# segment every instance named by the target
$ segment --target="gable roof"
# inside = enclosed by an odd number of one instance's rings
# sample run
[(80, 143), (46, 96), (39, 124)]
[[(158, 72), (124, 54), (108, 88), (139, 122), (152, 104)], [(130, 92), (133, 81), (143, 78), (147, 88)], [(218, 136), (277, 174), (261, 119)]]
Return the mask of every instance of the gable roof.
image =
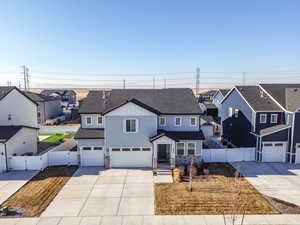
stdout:
[(38, 104), (31, 98), (25, 94), (23, 93), (25, 92), (23, 92), (16, 87), (14, 86), (9, 87), (7, 86), (0, 86), (0, 101), (8, 95), (11, 91), (16, 90), (22, 95), (28, 99), (33, 103), (36, 105)]
[(80, 108), (79, 113), (99, 113), (104, 114), (113, 110), (129, 102), (132, 102), (148, 110), (157, 114), (200, 114), (201, 110), (191, 89), (185, 88), (174, 88), (170, 89), (114, 89), (111, 91), (107, 92), (105, 98), (103, 98), (103, 91), (92, 91), (88, 94), (87, 98), (83, 101)]
[(0, 143), (4, 143), (6, 142), (16, 134), (23, 128), (35, 129), (39, 129), (37, 128), (25, 126), (0, 126)]
[(59, 100), (59, 99), (52, 96), (49, 96), (41, 94), (31, 92), (27, 91), (24, 91), (25, 96), (26, 95), (33, 100), (37, 102), (43, 102), (52, 101)]
[(168, 138), (172, 139), (177, 142), (181, 140), (204, 140), (205, 138), (203, 133), (202, 130), (198, 131), (167, 131), (160, 129), (158, 130), (157, 131), (157, 135), (154, 136), (150, 138), (151, 143), (152, 142), (164, 136), (168, 137)]
[(227, 96), (225, 95), (232, 89), (219, 89), (219, 91), (223, 96), (223, 97)]
[(74, 139), (104, 139), (104, 131), (103, 127), (102, 129), (100, 128), (98, 129), (94, 128), (96, 129), (79, 128), (79, 129), (74, 137)]
[(274, 133), (285, 129), (290, 128), (290, 125), (286, 124), (281, 124), (273, 126), (260, 130), (259, 135), (264, 136), (268, 134)]
[(258, 111), (274, 111), (278, 112), (283, 111), (268, 95), (263, 92), (259, 86), (235, 86), (238, 91), (252, 108), (253, 110)]
[(282, 107), (288, 111), (294, 111), (300, 108), (300, 100), (299, 102), (300, 96), (300, 84), (260, 84), (261, 87), (279, 103)]

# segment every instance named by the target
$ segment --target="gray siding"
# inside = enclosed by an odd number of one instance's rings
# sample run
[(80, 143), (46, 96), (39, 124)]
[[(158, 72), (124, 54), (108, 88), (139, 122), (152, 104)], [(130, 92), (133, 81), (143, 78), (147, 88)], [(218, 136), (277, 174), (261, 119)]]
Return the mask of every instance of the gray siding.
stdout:
[(216, 95), (214, 97), (212, 103), (215, 104), (218, 109), (219, 115), (220, 116), (221, 109), (222, 107), (221, 103), (220, 103), (223, 98), (223, 96), (219, 90)]
[(284, 142), (288, 141), (288, 135), (289, 129), (285, 129), (283, 130), (275, 133), (269, 134), (271, 135), (267, 135), (263, 137), (262, 136), (262, 141), (269, 141), (280, 142), (280, 141)]
[[(102, 115), (100, 114), (81, 114), (81, 127), (84, 128), (104, 128), (105, 120), (103, 116), (102, 118), (103, 122), (102, 125), (97, 124), (97, 117)], [(87, 117), (90, 116), (92, 117), (92, 125), (87, 125), (86, 122), (86, 117)]]
[(59, 116), (62, 115), (63, 112), (60, 101), (58, 100), (56, 101), (51, 101), (45, 102), (45, 118), (47, 119), (51, 119)]
[[(165, 117), (166, 119), (166, 126), (160, 126), (159, 123), (159, 119), (158, 122), (158, 129), (163, 129), (169, 131), (199, 131), (200, 127), (199, 122), (199, 115), (161, 115), (161, 117)], [(181, 126), (176, 126), (175, 123), (175, 118), (177, 117), (181, 117)], [(190, 123), (190, 118), (192, 117), (196, 117), (196, 126), (191, 126)]]
[[(106, 124), (105, 132), (106, 142), (106, 146), (113, 147), (141, 147), (145, 146), (152, 147), (152, 145), (149, 138), (157, 134), (157, 120), (156, 116), (129, 116), (131, 117), (125, 116), (106, 116), (105, 120)], [(124, 119), (138, 119), (138, 133), (123, 133), (123, 123)]]

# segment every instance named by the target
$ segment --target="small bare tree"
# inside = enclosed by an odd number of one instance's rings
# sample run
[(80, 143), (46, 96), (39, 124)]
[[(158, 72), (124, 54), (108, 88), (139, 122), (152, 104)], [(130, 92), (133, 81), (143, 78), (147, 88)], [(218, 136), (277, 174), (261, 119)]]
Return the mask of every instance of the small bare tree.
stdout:
[(194, 157), (193, 159), (192, 157), (191, 162), (189, 170), (189, 188), (188, 188), (191, 193), (192, 191), (192, 181), (193, 179), (192, 172), (194, 161)]

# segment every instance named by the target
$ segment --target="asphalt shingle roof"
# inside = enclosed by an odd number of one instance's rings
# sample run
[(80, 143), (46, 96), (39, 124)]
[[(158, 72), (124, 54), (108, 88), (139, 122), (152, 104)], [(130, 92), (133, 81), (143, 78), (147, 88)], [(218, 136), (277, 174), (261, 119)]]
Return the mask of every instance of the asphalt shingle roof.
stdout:
[(294, 111), (300, 108), (300, 84), (260, 84), (261, 87), (267, 92), (284, 108), (289, 111)]
[(219, 90), (224, 97), (230, 90), (231, 89), (219, 89)]
[(6, 96), (9, 92), (15, 88), (15, 87), (0, 86), (0, 100)]
[(270, 133), (273, 133), (280, 130), (291, 127), (287, 124), (281, 124), (279, 125), (278, 125), (270, 127), (260, 130), (260, 133), (258, 134), (263, 135)]
[(161, 137), (166, 136), (176, 141), (185, 140), (204, 140), (205, 138), (202, 131), (173, 131), (157, 130), (157, 135), (154, 136), (150, 138), (150, 141), (153, 141)]
[(23, 128), (23, 126), (0, 126), (0, 143), (4, 143), (5, 142), (15, 135), (17, 132)]
[(79, 128), (79, 129), (76, 134), (74, 138), (75, 139), (104, 139), (104, 129), (91, 129), (83, 128)]
[(58, 100), (60, 99), (51, 96), (47, 96), (42, 94), (35, 93), (27, 91), (24, 91), (23, 93), (33, 100), (37, 102), (44, 102)]
[(251, 107), (256, 111), (282, 111), (282, 110), (267, 94), (263, 92), (259, 86), (236, 86), (236, 87), (238, 90), (246, 100)]
[(124, 104), (129, 101), (133, 102), (140, 105), (145, 108), (156, 113), (163, 114), (200, 114), (201, 110), (191, 89), (185, 88), (175, 88), (173, 89), (115, 89), (105, 94), (108, 95), (105, 99), (101, 98), (103, 97), (102, 91), (91, 91), (87, 97), (82, 103), (80, 108), (79, 113), (105, 113)]

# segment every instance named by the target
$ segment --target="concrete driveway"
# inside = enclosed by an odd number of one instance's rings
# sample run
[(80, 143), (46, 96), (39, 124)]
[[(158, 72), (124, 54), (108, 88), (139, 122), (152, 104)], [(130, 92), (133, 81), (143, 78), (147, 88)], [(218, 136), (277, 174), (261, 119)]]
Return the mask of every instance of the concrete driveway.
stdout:
[(11, 171), (7, 173), (0, 174), (0, 205), (19, 189), (26, 183), (35, 175), (40, 171)]
[(103, 168), (93, 167), (86, 167), (84, 168), (79, 168), (73, 176), (64, 187), (43, 213), (42, 217), (76, 216), (90, 217), (97, 216), (135, 216), (154, 215), (154, 201), (153, 178), (152, 170), (134, 169), (114, 169), (104, 170)]
[(239, 169), (249, 182), (260, 192), (266, 195), (299, 205), (300, 207), (300, 165), (289, 164), (281, 163), (267, 163), (245, 162), (239, 162), (235, 163), (231, 163), (234, 167)]

